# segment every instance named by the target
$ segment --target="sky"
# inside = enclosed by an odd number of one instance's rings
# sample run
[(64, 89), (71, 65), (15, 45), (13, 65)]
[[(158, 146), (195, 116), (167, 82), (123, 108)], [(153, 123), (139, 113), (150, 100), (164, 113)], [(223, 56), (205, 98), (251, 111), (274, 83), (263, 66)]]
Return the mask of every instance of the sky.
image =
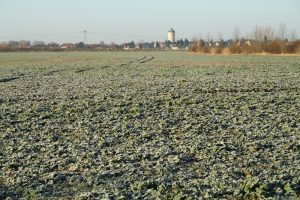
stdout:
[[(280, 23), (286, 23), (289, 31), (295, 30), (299, 39), (300, 33), (300, 0), (0, 0), (0, 41), (19, 40), (42, 40), (46, 42), (54, 41), (60, 43), (86, 41), (86, 43), (98, 43), (101, 41), (108, 43), (113, 42), (120, 43), (128, 41), (163, 41), (167, 39), (167, 31), (172, 27), (176, 32), (176, 39), (183, 38), (191, 39), (194, 37), (206, 38), (208, 34), (216, 40), (221, 32), (224, 39), (228, 39), (232, 38), (235, 27), (238, 27), (242, 36), (249, 36), (256, 26), (270, 26), (277, 30)], [(88, 31), (84, 39), (84, 30)]]

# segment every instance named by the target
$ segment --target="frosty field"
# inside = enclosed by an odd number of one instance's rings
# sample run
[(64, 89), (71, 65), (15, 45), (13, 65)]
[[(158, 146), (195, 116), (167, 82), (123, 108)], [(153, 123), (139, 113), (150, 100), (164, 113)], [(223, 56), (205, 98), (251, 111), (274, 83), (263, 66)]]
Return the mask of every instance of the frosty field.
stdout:
[(182, 52), (75, 52), (53, 53), (0, 53), (0, 199), (10, 198), (17, 199), (24, 197), (34, 199), (100, 199), (194, 199), (198, 198), (219, 199), (250, 199), (261, 198), (296, 199), (300, 196), (300, 56), (204, 56)]

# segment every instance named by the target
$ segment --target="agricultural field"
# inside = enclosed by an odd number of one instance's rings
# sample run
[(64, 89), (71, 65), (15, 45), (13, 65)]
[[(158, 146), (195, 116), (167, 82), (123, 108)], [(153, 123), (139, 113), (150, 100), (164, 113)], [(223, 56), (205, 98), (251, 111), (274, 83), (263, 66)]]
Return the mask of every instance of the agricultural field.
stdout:
[(300, 195), (300, 56), (208, 56), (178, 52), (165, 52), (114, 52), (4, 53), (0, 54), (0, 199), (102, 199), (267, 199), (297, 199)]

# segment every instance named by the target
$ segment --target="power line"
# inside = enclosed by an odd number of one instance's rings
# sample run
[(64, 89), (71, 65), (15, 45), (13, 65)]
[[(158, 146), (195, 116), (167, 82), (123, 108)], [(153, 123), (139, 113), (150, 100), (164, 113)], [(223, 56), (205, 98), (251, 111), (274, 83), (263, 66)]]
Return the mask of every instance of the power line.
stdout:
[[(88, 32), (85, 30), (83, 31), (84, 37), (84, 43), (88, 42), (87, 41), (87, 34), (91, 34), (105, 36), (111, 36), (124, 37), (135, 38), (139, 38), (141, 39), (146, 38), (155, 40), (159, 40), (163, 37), (160, 36), (146, 35), (125, 34), (117, 33), (99, 32)], [(45, 34), (27, 35), (18, 35), (4, 36), (0, 36), (0, 39), (4, 39), (21, 38), (25, 39), (28, 38), (47, 37), (60, 36), (72, 35), (77, 34), (82, 34), (82, 32), (71, 32), (67, 33), (51, 33)]]
[(57, 33), (45, 34), (29, 35), (18, 35), (4, 36), (0, 36), (1, 39), (16, 38), (26, 38), (41, 37), (45, 37), (60, 36), (67, 35), (80, 34), (83, 32), (73, 32), (69, 33)]
[(160, 39), (161, 37), (162, 36), (157, 36), (143, 35), (127, 34), (114, 33), (102, 32), (89, 32), (89, 34), (93, 34), (105, 36), (112, 36), (127, 37), (142, 38), (146, 38), (144, 37), (155, 39)]

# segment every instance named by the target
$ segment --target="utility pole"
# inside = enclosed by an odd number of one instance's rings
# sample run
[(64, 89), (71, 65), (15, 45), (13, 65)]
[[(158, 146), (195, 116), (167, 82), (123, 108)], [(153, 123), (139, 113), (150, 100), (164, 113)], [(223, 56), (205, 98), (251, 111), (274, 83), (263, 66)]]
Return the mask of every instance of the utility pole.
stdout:
[(84, 44), (86, 44), (87, 36), (87, 31), (85, 30), (83, 31), (84, 35)]

